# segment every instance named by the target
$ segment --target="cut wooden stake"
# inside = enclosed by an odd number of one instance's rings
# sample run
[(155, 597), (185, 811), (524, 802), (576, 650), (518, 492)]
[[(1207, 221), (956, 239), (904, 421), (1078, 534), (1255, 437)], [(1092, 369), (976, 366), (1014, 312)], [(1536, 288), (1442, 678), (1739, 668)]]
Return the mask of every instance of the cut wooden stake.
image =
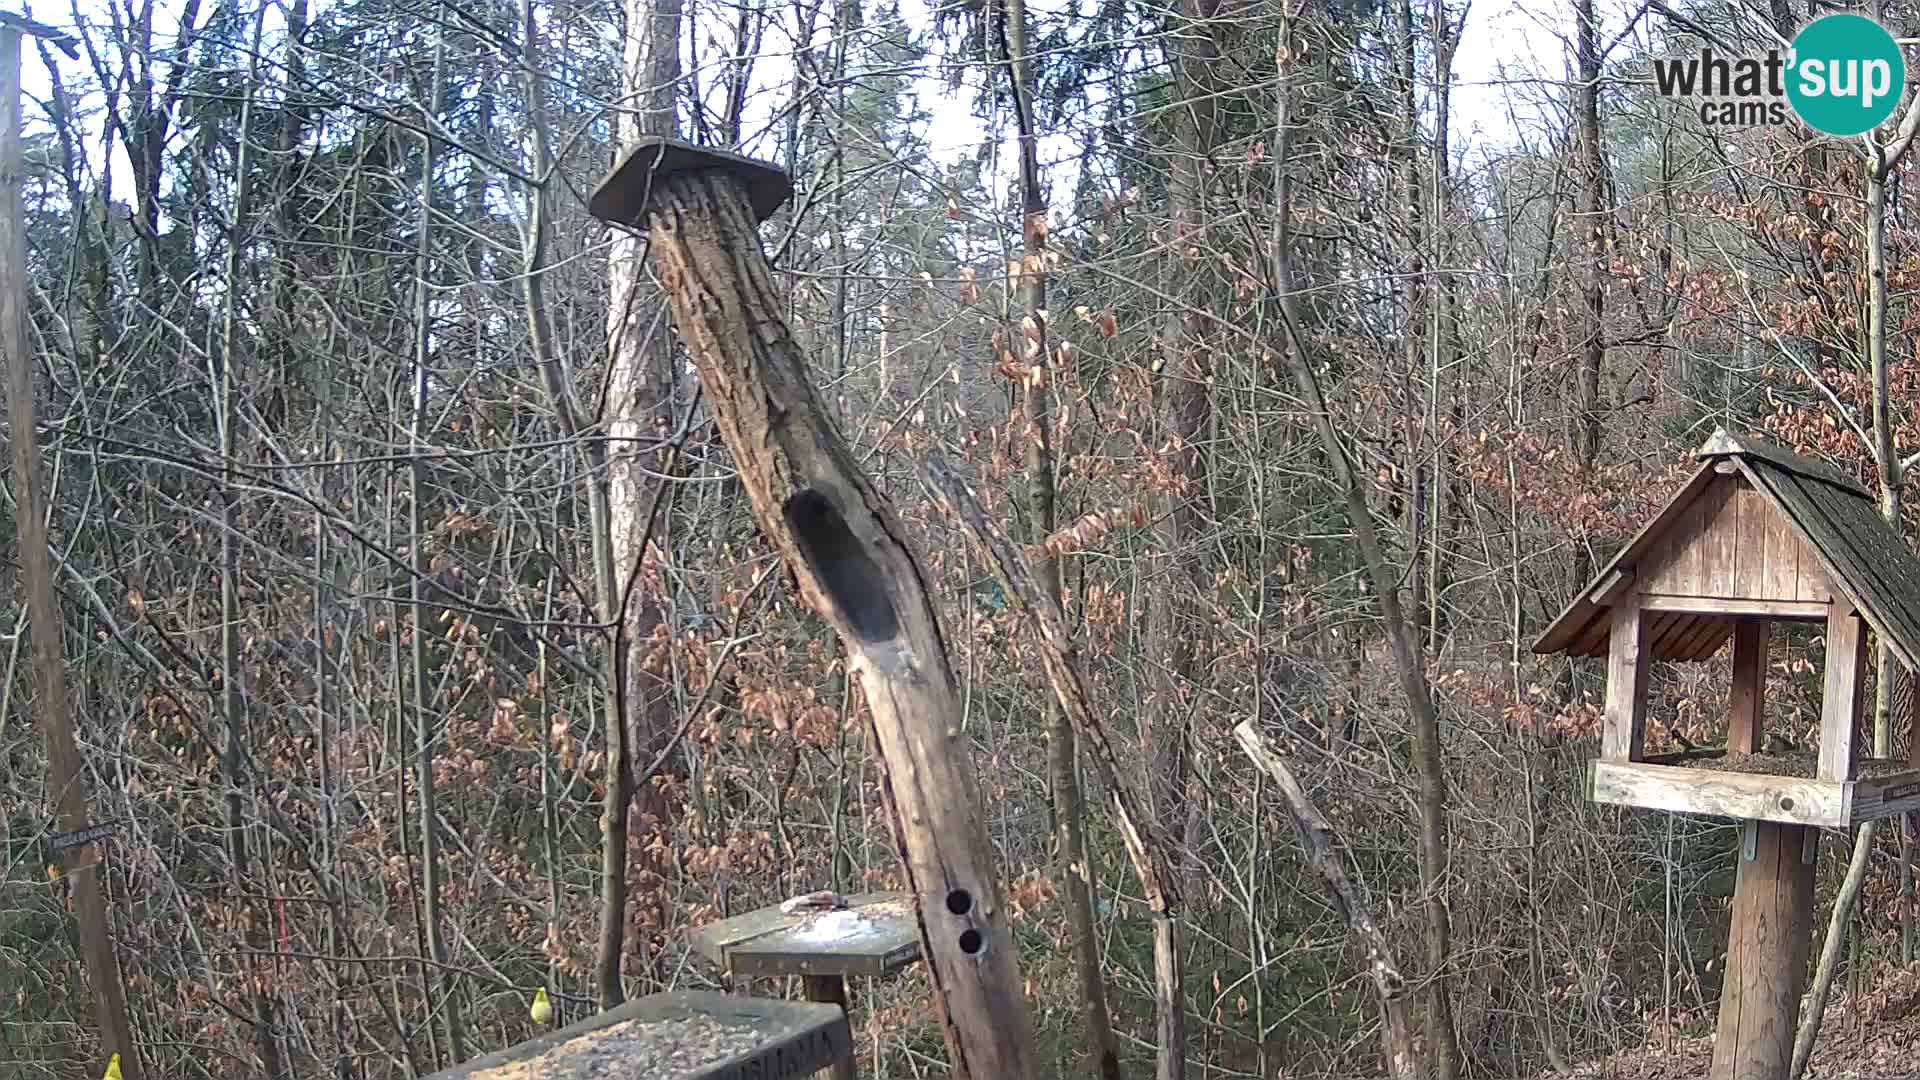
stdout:
[(639, 142), (588, 203), (596, 217), (648, 231), (649, 253), (761, 529), (792, 570), (803, 600), (835, 629), (865, 693), (886, 772), (883, 790), (892, 812), (955, 1080), (1018, 1080), (1039, 1075), (1023, 992), (954, 679), (933, 602), (903, 527), (829, 417), (783, 313), (756, 227), (791, 191), (785, 174), (763, 163), (662, 138)]
[[(50, 791), (58, 806), (60, 823), (68, 833), (85, 830), (90, 822), (80, 759), (71, 727), (66, 683), (62, 618), (55, 597), (46, 526), (48, 499), (38, 438), (26, 322), (25, 238), (21, 188), (25, 169), (21, 137), (21, 78), (20, 47), (22, 31), (39, 34), (38, 25), (7, 16), (0, 19), (0, 169), (0, 343), (8, 372), (8, 402), (21, 572), (31, 636), (36, 713), (47, 747)], [(141, 1080), (143, 1072), (131, 1032), (122, 982), (109, 929), (97, 858), (81, 863), (88, 850), (79, 846), (66, 852), (67, 875), (75, 897), (80, 938), (102, 1040), (102, 1059), (118, 1053), (123, 1080)], [(71, 50), (71, 42), (49, 30), (47, 35)]]
[(1248, 719), (1234, 728), (1234, 736), (1251, 762), (1277, 784), (1299, 834), (1310, 866), (1321, 878), (1361, 948), (1381, 1005), (1384, 1022), (1382, 1038), (1390, 1076), (1397, 1080), (1413, 1080), (1422, 1075), (1404, 979), (1392, 957), (1391, 948), (1361, 887), (1349, 877), (1343, 861), (1336, 852), (1334, 829), (1309, 798), (1283, 757), (1270, 747)]

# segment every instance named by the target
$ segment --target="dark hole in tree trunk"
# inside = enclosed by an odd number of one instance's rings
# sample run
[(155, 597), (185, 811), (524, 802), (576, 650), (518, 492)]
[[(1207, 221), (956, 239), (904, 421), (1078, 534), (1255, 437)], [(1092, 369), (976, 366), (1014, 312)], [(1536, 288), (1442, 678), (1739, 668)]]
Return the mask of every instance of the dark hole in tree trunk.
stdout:
[(803, 488), (789, 497), (782, 511), (794, 533), (801, 555), (855, 634), (868, 643), (890, 640), (898, 633), (898, 618), (878, 567), (848, 527), (840, 511), (826, 495), (812, 488)]

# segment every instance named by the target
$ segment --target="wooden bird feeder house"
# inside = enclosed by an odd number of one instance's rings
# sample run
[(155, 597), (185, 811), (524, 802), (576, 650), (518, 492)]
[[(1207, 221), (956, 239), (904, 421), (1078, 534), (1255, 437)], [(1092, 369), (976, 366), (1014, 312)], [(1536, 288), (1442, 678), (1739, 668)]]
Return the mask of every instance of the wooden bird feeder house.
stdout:
[[(1680, 490), (1549, 626), (1534, 645), (1534, 652), (1608, 659), (1601, 753), (1590, 765), (1589, 795), (1597, 803), (1736, 819), (1744, 824), (1712, 1080), (1779, 1080), (1786, 1076), (1811, 937), (1813, 866), (1819, 828), (1843, 829), (1920, 808), (1920, 737), (1909, 761), (1870, 760), (1857, 753), (1869, 629), (1910, 672), (1920, 656), (1920, 561), (1881, 516), (1871, 492), (1829, 467), (1760, 441), (1717, 430), (1697, 454), (1702, 463)], [(1653, 755), (1645, 753), (1650, 662), (1707, 660), (1732, 639), (1732, 680), (1724, 746)], [(1766, 669), (1770, 627), (1775, 622), (1817, 624), (1826, 639), (1818, 745), (1803, 751), (1765, 738)]]

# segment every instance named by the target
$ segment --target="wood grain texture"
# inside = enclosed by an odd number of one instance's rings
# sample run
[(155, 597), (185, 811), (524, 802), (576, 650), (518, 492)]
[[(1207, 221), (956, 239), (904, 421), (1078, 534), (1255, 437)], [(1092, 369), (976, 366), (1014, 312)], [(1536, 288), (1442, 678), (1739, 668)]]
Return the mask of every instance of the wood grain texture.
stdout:
[(1867, 660), (1867, 637), (1865, 623), (1858, 615), (1844, 612), (1837, 604), (1827, 623), (1826, 648), (1823, 669), (1823, 687), (1818, 774), (1822, 780), (1851, 780), (1863, 696), (1862, 687)]
[(1751, 754), (1759, 751), (1763, 725), (1766, 657), (1771, 628), (1767, 622), (1756, 620), (1743, 620), (1735, 625), (1727, 748), (1730, 752)]
[(1757, 831), (1754, 859), (1739, 860), (1711, 1078), (1715, 1080), (1783, 1080), (1788, 1073), (1810, 946), (1814, 866), (1802, 858), (1805, 827), (1762, 821), (1751, 826)]
[(653, 264), (760, 527), (793, 573), (802, 598), (839, 636), (869, 705), (886, 778), (883, 789), (917, 911), (923, 952), (955, 1080), (1037, 1075), (1037, 1065), (1025, 998), (956, 684), (932, 597), (899, 517), (869, 478), (831, 418), (813, 383), (804, 354), (786, 323), (745, 190), (721, 170), (654, 176), (644, 219)]
[(1850, 823), (1856, 826), (1871, 820), (1877, 820), (1920, 811), (1920, 768), (1891, 775), (1858, 780), (1851, 783), (1848, 804)]
[(1823, 602), (1792, 600), (1771, 600), (1736, 597), (1644, 595), (1639, 598), (1639, 604), (1645, 611), (1674, 612), (1721, 617), (1745, 616), (1784, 621), (1825, 621), (1832, 606)]
[(1847, 785), (1838, 782), (1597, 759), (1590, 764), (1589, 795), (1593, 802), (1743, 820), (1749, 819), (1839, 828), (1849, 825)]
[(1611, 632), (1603, 731), (1602, 756), (1608, 759), (1627, 761), (1638, 760), (1643, 751), (1645, 718), (1648, 686), (1647, 670), (1650, 653), (1641, 643), (1648, 619), (1630, 599), (1612, 609), (1613, 627)]

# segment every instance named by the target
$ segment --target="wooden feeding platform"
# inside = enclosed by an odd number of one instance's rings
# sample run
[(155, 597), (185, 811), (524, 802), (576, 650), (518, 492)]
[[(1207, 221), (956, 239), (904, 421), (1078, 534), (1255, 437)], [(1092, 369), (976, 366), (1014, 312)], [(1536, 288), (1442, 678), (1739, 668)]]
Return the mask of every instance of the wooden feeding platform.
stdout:
[(427, 1080), (767, 1080), (807, 1076), (852, 1058), (851, 1031), (843, 1011), (830, 1005), (746, 997), (702, 991), (674, 991), (639, 998), (575, 1024), (435, 1074)]
[[(911, 898), (907, 894), (878, 892), (833, 898), (827, 905), (788, 910), (786, 905), (774, 905), (708, 924), (692, 933), (693, 948), (730, 976), (741, 977), (800, 975), (807, 1000), (847, 1009), (846, 976), (884, 977), (901, 969), (921, 958), (919, 927)], [(851, 1058), (834, 1066), (834, 1080), (851, 1080), (856, 1075)]]
[(778, 904), (712, 923), (692, 932), (693, 947), (723, 971), (737, 977), (792, 975), (833, 977), (889, 975), (920, 959), (922, 949), (911, 899), (904, 893), (869, 893), (842, 898), (843, 905), (829, 910), (805, 910), (788, 914)]
[(1920, 810), (1920, 772), (1902, 760), (1866, 759), (1855, 762), (1857, 779), (1840, 781), (1819, 779), (1817, 751), (1778, 754), (1730, 754), (1721, 749), (1663, 755), (1651, 755), (1638, 762), (1601, 759), (1589, 763), (1589, 784), (1592, 801), (1605, 804), (1848, 830), (1865, 822)]
[[(1914, 731), (1912, 761), (1863, 760), (1856, 754), (1870, 631), (1909, 672), (1920, 657), (1920, 560), (1882, 517), (1872, 493), (1836, 470), (1761, 441), (1717, 430), (1697, 454), (1702, 464), (1666, 505), (1559, 615), (1534, 645), (1534, 652), (1607, 659), (1607, 686), (1600, 753), (1589, 770), (1589, 796), (1597, 803), (1738, 819), (1744, 823), (1711, 1080), (1774, 1080), (1787, 1074), (1811, 939), (1814, 864), (1820, 829), (1845, 829), (1920, 808), (1920, 730)], [(1716, 655), (1732, 639), (1732, 684), (1724, 748), (1658, 755), (1644, 752), (1650, 662), (1703, 660)], [(1825, 641), (1821, 714), (1816, 747), (1775, 753), (1764, 736), (1767, 646), (1774, 621), (1821, 625)]]

